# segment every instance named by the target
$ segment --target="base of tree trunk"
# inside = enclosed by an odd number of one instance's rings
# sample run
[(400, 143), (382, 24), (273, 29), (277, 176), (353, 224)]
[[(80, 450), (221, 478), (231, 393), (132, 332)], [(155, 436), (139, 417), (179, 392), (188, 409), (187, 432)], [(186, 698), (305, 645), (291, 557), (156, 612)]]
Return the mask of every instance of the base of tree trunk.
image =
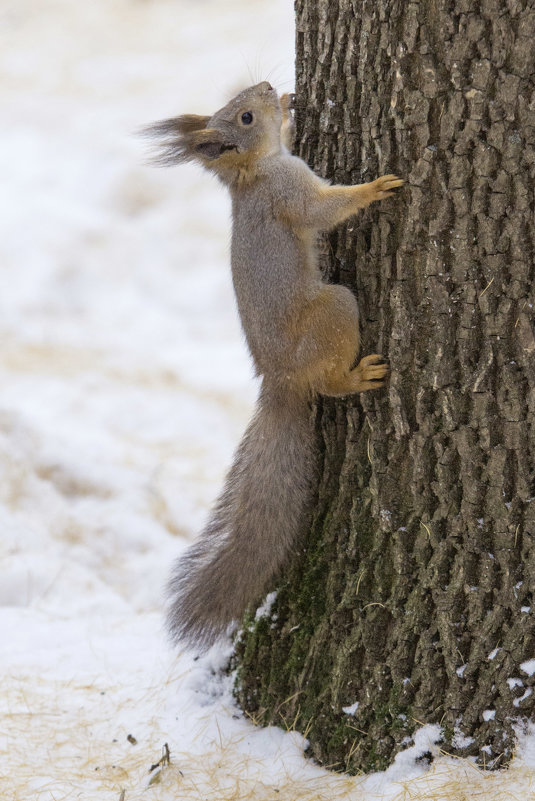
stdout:
[[(457, 534), (441, 539), (430, 524), (415, 522), (392, 534), (369, 526), (370, 487), (369, 428), (359, 427), (364, 414), (355, 406), (325, 399), (318, 414), (319, 433), (326, 445), (316, 511), (305, 548), (296, 557), (261, 615), (249, 615), (237, 643), (233, 666), (236, 671), (236, 696), (241, 707), (260, 725), (273, 724), (302, 732), (310, 742), (309, 755), (326, 767), (351, 773), (386, 769), (399, 751), (407, 747), (415, 730), (425, 724), (439, 724), (444, 735), (440, 746), (448, 754), (476, 757), (479, 764), (494, 769), (507, 764), (515, 748), (515, 727), (522, 726), (532, 713), (535, 663), (523, 662), (528, 653), (535, 654), (534, 630), (530, 610), (519, 601), (516, 615), (505, 605), (492, 601), (485, 584), (491, 554), (479, 560), (479, 578)], [(462, 562), (436, 582), (447, 564), (455, 564), (455, 552)], [(368, 468), (354, 472), (355, 459)]]

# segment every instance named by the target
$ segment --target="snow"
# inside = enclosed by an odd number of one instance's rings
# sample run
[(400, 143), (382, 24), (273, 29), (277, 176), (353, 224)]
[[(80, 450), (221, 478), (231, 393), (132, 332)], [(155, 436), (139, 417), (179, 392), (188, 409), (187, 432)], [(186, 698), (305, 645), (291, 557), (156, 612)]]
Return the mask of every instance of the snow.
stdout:
[[(287, 92), (293, 85), (293, 5), (282, 0), (229, 0), (223, 5), (211, 0), (94, 0), (90, 2), (5, 0), (0, 10), (0, 91), (4, 116), (0, 130), (2, 185), (0, 224), (0, 573), (1, 679), (0, 798), (10, 801), (221, 799), (356, 799), (528, 798), (533, 788), (534, 733), (519, 730), (519, 751), (508, 774), (483, 774), (470, 761), (455, 760), (439, 752), (437, 727), (424, 727), (386, 773), (354, 778), (329, 773), (303, 758), (305, 741), (299, 732), (254, 727), (232, 702), (231, 679), (220, 672), (230, 653), (226, 643), (202, 657), (168, 647), (162, 625), (162, 594), (172, 561), (200, 529), (249, 416), (257, 390), (237, 321), (228, 267), (229, 203), (221, 187), (191, 167), (161, 171), (146, 166), (145, 143), (132, 135), (140, 126), (176, 113), (213, 111), (238, 89), (265, 77)], [(428, 752), (435, 757), (431, 767), (418, 757)]]
[(513, 706), (518, 707), (519, 707), (522, 702), (526, 699), (532, 695), (533, 691), (531, 687), (527, 687), (524, 692), (523, 695), (517, 698), (513, 699)]
[(529, 676), (535, 675), (535, 657), (520, 664), (520, 669)]
[(466, 748), (474, 742), (474, 738), (464, 735), (461, 729), (455, 728), (454, 735), (452, 741), (453, 747), (461, 749)]
[(259, 620), (269, 616), (272, 608), (277, 596), (277, 591), (273, 591), (267, 594), (263, 602), (257, 609), (255, 613), (255, 620)]

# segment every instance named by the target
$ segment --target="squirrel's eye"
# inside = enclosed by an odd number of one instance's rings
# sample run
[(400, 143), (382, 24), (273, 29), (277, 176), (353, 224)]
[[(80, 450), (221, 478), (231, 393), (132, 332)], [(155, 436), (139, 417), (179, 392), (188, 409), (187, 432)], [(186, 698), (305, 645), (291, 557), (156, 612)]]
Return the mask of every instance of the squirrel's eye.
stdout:
[(241, 122), (245, 125), (250, 125), (253, 121), (253, 114), (250, 112), (244, 112), (241, 116)]

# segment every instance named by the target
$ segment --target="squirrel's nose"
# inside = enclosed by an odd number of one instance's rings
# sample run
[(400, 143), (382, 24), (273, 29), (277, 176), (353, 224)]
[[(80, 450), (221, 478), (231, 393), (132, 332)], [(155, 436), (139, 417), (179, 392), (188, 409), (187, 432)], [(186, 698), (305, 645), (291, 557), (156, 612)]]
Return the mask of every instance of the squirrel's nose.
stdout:
[(265, 81), (258, 85), (262, 92), (273, 91), (273, 88), (269, 82)]

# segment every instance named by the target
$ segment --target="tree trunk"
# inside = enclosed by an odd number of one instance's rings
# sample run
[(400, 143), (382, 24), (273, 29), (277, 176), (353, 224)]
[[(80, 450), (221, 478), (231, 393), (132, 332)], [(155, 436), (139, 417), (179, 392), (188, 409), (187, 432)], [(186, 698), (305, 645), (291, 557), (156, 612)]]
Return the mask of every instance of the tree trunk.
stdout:
[(515, 720), (532, 717), (535, 703), (535, 462), (534, 207), (535, 153), (535, 14), (531, 0), (426, 0), (297, 0), (297, 152), (320, 174), (337, 183), (359, 183), (392, 171), (406, 178), (404, 191), (337, 231), (322, 248), (329, 277), (355, 288), (362, 315), (362, 354), (377, 351), (389, 357), (392, 373), (387, 389), (344, 400), (319, 400), (315, 414), (323, 470), (307, 542), (279, 582), (276, 600), (262, 617), (249, 619), (237, 647), (237, 698), (255, 720), (297, 727), (310, 741), (310, 753), (322, 763), (350, 771), (385, 768), (421, 723), (440, 723), (447, 751), (476, 755), (490, 767), (504, 763), (513, 752)]

